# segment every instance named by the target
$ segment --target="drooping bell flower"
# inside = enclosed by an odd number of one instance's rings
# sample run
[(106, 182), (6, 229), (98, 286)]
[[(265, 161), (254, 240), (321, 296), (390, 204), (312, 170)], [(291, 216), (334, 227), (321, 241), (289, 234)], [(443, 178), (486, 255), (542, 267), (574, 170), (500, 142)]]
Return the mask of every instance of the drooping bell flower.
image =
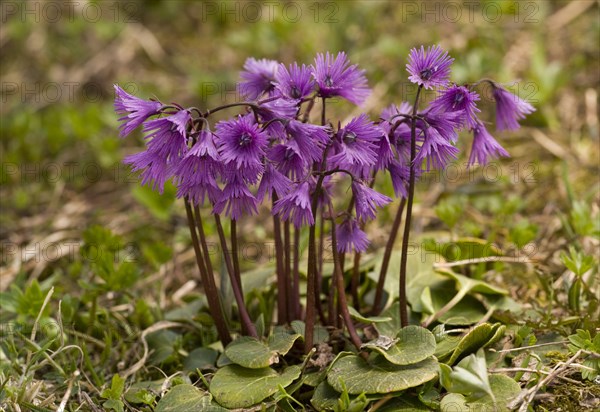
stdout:
[(366, 252), (370, 242), (365, 232), (361, 230), (357, 221), (352, 217), (347, 217), (341, 224), (336, 227), (336, 232), (337, 250), (341, 253), (349, 253), (353, 251), (360, 252)]
[(473, 133), (473, 142), (469, 159), (469, 165), (472, 165), (476, 163), (483, 165), (487, 164), (487, 163), (490, 158), (509, 157), (508, 153), (494, 138), (487, 130), (483, 123), (480, 122), (472, 129)]
[(361, 183), (354, 181), (352, 184), (352, 189), (355, 199), (355, 207), (357, 219), (361, 221), (373, 220), (376, 216), (376, 207), (382, 207), (391, 202), (390, 198)]
[(532, 105), (495, 83), (494, 82), (493, 92), (493, 96), (496, 102), (496, 126), (498, 131), (509, 130), (517, 130), (520, 126), (518, 121), (525, 118), (527, 114), (534, 113), (535, 109)]
[(120, 131), (119, 136), (123, 138), (130, 134), (133, 130), (139, 126), (150, 117), (157, 114), (162, 106), (160, 102), (148, 100), (144, 100), (131, 95), (115, 84), (114, 86), (115, 92), (115, 97), (114, 106), (116, 113), (122, 116), (118, 120), (123, 123), (119, 127)]
[(282, 220), (292, 222), (297, 229), (305, 225), (314, 225), (314, 219), (311, 208), (310, 186), (308, 182), (303, 182), (298, 184), (286, 195), (275, 203), (272, 210), (272, 214), (280, 216)]

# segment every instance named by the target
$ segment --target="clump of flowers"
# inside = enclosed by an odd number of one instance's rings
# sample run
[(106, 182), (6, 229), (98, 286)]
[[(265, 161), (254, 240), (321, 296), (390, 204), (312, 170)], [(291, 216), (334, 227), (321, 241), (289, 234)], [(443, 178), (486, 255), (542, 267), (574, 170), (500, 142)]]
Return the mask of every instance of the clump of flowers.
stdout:
[[(401, 199), (386, 247), (371, 313), (378, 313), (382, 308), (382, 292), (393, 245), (403, 216), (405, 220), (400, 271), (399, 297), (402, 325), (408, 324), (405, 286), (408, 248), (415, 182), (425, 170), (444, 168), (458, 156), (459, 132), (465, 131), (473, 136), (468, 164), (484, 164), (493, 158), (509, 156), (488, 130), (488, 126), (480, 117), (478, 86), (481, 82), (459, 85), (450, 82), (452, 58), (438, 46), (411, 50), (406, 68), (411, 82), (418, 86), (414, 101), (390, 105), (375, 119), (364, 112), (342, 125), (327, 117), (327, 101), (336, 97), (356, 105), (363, 104), (370, 94), (365, 72), (349, 62), (345, 52), (317, 54), (312, 65), (293, 63), (287, 66), (273, 60), (249, 58), (245, 63), (238, 89), (245, 101), (204, 110), (137, 98), (115, 85), (115, 109), (120, 117), (120, 136), (125, 137), (140, 125), (145, 136), (145, 150), (127, 157), (123, 160), (139, 173), (143, 183), (162, 193), (165, 183), (172, 180), (185, 204), (191, 237), (208, 302), (220, 339), (225, 345), (231, 340), (216, 285), (202, 220), (212, 215), (225, 256), (224, 260), (236, 301), (243, 333), (257, 337), (257, 331), (247, 312), (242, 288), (238, 249), (237, 222), (257, 214), (266, 207), (272, 215), (277, 263), (277, 321), (281, 324), (304, 318), (306, 351), (311, 350), (317, 313), (327, 322), (336, 322), (336, 316), (323, 317), (324, 306), (337, 311), (337, 307), (326, 300), (346, 301), (341, 268), (344, 254), (356, 253), (355, 266), (370, 244), (364, 228), (392, 199), (374, 189), (374, 180), (390, 178), (396, 196)], [(533, 107), (493, 81), (483, 80), (491, 84), (496, 104), (496, 129), (514, 130)], [(329, 228), (335, 267), (327, 297), (322, 293), (324, 229)], [(308, 231), (307, 290), (300, 290), (298, 238), (303, 230)], [(346, 305), (339, 305), (342, 317), (355, 345), (361, 345)], [(233, 118), (213, 123), (213, 114), (228, 109), (239, 109)], [(423, 89), (435, 90), (438, 96), (425, 107), (420, 106)], [(229, 246), (222, 218), (231, 220)], [(340, 192), (348, 195), (346, 204), (332, 201)], [(302, 308), (300, 294), (306, 295), (306, 305)], [(358, 309), (359, 302), (353, 292), (353, 305)], [(354, 291), (358, 280), (354, 277), (352, 285)]]

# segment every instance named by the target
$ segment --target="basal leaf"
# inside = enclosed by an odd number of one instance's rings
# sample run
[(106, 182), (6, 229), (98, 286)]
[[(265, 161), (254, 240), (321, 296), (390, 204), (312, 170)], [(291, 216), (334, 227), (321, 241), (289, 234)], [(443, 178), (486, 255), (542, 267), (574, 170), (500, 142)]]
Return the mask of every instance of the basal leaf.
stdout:
[(296, 340), (303, 337), (298, 333), (292, 333), (282, 328), (276, 328), (271, 335), (268, 340), (268, 347), (273, 351), (283, 355), (287, 354), (294, 344)]
[(212, 398), (211, 394), (203, 391), (190, 384), (182, 384), (174, 387), (164, 396), (159, 401), (154, 410), (156, 412), (198, 411), (225, 412), (227, 410), (211, 402)]
[(260, 402), (278, 391), (278, 386), (286, 387), (300, 376), (301, 370), (298, 366), (294, 365), (289, 367), (281, 374), (270, 368), (252, 369), (242, 367), (238, 365), (228, 365), (218, 370), (215, 374), (210, 384), (210, 392), (218, 403), (227, 408), (247, 408)]
[(335, 390), (327, 381), (322, 381), (316, 388), (312, 397), (310, 401), (312, 406), (319, 412), (326, 411), (334, 411), (338, 404), (338, 400), (340, 397), (340, 393)]
[(452, 365), (460, 358), (476, 352), (480, 348), (484, 346), (494, 335), (495, 330), (490, 323), (483, 323), (472, 328), (467, 334), (463, 336), (454, 350), (447, 364)]
[(396, 337), (395, 342), (389, 345), (384, 345), (378, 344), (377, 340), (369, 342), (362, 346), (378, 352), (390, 362), (396, 365), (408, 365), (420, 362), (434, 354), (436, 347), (436, 343), (434, 335), (428, 330), (419, 326), (411, 325), (400, 330)]
[(225, 349), (225, 355), (233, 362), (246, 368), (256, 369), (268, 367), (270, 365), (279, 361), (278, 353), (262, 342), (254, 338), (243, 336), (230, 343)]
[(366, 323), (377, 323), (388, 322), (392, 320), (392, 318), (387, 316), (377, 316), (367, 317), (363, 316), (354, 308), (350, 306), (348, 308), (351, 317), (361, 322)]
[(215, 369), (215, 364), (219, 353), (215, 350), (209, 348), (205, 348), (201, 347), (194, 350), (190, 352), (186, 358), (183, 363), (183, 370), (191, 372), (197, 369), (202, 370), (211, 369)]
[(329, 371), (327, 378), (328, 383), (338, 392), (342, 392), (345, 386), (348, 393), (357, 395), (363, 393), (367, 394), (386, 393), (398, 391), (417, 386), (434, 379), (438, 373), (438, 362), (432, 357), (411, 365), (394, 365), (381, 356), (376, 357), (372, 362), (368, 363), (361, 356), (349, 355), (338, 359)]

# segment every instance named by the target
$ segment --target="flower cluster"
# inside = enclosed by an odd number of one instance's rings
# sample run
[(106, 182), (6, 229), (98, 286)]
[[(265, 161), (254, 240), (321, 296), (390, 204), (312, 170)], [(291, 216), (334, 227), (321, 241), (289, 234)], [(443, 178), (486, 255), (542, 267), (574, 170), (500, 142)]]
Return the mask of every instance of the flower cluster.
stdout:
[[(350, 178), (341, 180), (351, 192), (351, 206), (343, 213), (329, 218), (342, 220), (337, 227), (338, 249), (342, 252), (366, 250), (369, 242), (362, 228), (364, 223), (376, 217), (376, 208), (386, 205), (392, 199), (377, 192), (372, 185), (377, 174), (389, 174), (396, 197), (406, 197), (411, 167), (417, 178), (424, 169), (443, 168), (458, 155), (457, 141), (461, 130), (469, 131), (473, 136), (469, 162), (484, 164), (492, 158), (509, 155), (488, 131), (484, 121), (479, 118), (477, 85), (456, 85), (449, 82), (452, 59), (438, 46), (410, 50), (407, 67), (410, 81), (419, 85), (419, 89), (437, 90), (437, 97), (423, 109), (405, 102), (385, 108), (376, 121), (361, 113), (342, 126), (326, 122), (325, 101), (336, 96), (356, 105), (364, 104), (370, 93), (365, 72), (349, 62), (345, 52), (317, 54), (312, 65), (298, 64), (285, 65), (272, 60), (248, 58), (237, 90), (247, 100), (236, 105), (245, 109), (239, 115), (212, 125), (210, 115), (233, 105), (205, 111), (133, 97), (116, 85), (115, 111), (121, 116), (120, 136), (125, 137), (140, 125), (145, 136), (145, 151), (125, 157), (125, 162), (141, 174), (142, 181), (162, 193), (165, 183), (171, 179), (177, 187), (177, 195), (197, 205), (209, 202), (214, 214), (223, 214), (235, 220), (258, 213), (261, 203), (268, 202), (272, 213), (298, 228), (314, 225), (318, 207), (326, 209), (336, 191), (330, 180), (335, 173)], [(496, 103), (496, 126), (498, 130), (513, 130), (519, 127), (518, 121), (534, 111), (533, 107), (496, 83), (491, 82)], [(322, 107), (322, 116), (310, 116), (313, 107)], [(310, 122), (312, 117), (321, 117), (317, 125)], [(411, 154), (411, 142), (416, 150)]]

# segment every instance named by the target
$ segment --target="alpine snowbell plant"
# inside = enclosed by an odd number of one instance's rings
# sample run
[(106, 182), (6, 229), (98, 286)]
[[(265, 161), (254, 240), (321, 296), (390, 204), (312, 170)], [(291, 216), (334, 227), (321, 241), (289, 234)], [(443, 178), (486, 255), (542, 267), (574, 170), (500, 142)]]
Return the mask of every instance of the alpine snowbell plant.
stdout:
[[(460, 86), (449, 81), (453, 59), (438, 46), (410, 50), (406, 69), (417, 90), (414, 102), (389, 105), (376, 120), (364, 112), (342, 125), (327, 116), (327, 106), (333, 97), (358, 105), (364, 103), (370, 93), (364, 71), (350, 63), (345, 53), (317, 54), (312, 65), (293, 63), (289, 66), (270, 60), (248, 58), (241, 73), (239, 93), (246, 100), (206, 110), (133, 97), (115, 84), (115, 108), (121, 122), (120, 136), (125, 137), (140, 126), (145, 135), (145, 151), (125, 157), (124, 162), (140, 173), (142, 183), (161, 193), (166, 182), (171, 180), (177, 188), (177, 197), (183, 199), (198, 267), (219, 338), (226, 346), (232, 339), (223, 310), (203, 226), (206, 219), (214, 220), (224, 254), (224, 261), (236, 301), (243, 334), (257, 337), (257, 330), (248, 313), (242, 288), (238, 248), (238, 222), (257, 214), (266, 207), (272, 215), (276, 257), (277, 291), (277, 323), (284, 324), (303, 319), (305, 323), (305, 352), (312, 350), (314, 329), (317, 315), (325, 325), (335, 326), (342, 319), (354, 345), (360, 350), (362, 342), (350, 317), (343, 278), (345, 254), (355, 253), (352, 287), (353, 307), (359, 308), (357, 288), (361, 253), (370, 246), (364, 225), (376, 218), (378, 211), (393, 200), (374, 189), (374, 179), (390, 177), (395, 195), (401, 199), (385, 250), (371, 313), (376, 314), (382, 310), (383, 287), (393, 248), (403, 216), (405, 221), (402, 240), (399, 291), (401, 326), (408, 325), (406, 290), (407, 259), (415, 183), (424, 171), (443, 169), (458, 156), (457, 141), (462, 130), (473, 136), (469, 164), (484, 164), (492, 159), (509, 155), (488, 131), (488, 124), (480, 118), (478, 87), (484, 81), (491, 85), (496, 105), (496, 130), (513, 130), (519, 127), (518, 121), (534, 111), (533, 107), (490, 79)], [(322, 260), (328, 238), (333, 249), (334, 267), (329, 288), (325, 291)], [(299, 268), (299, 242), (301, 231), (308, 231), (308, 267)], [(233, 118), (213, 123), (213, 114), (225, 110), (238, 110)], [(437, 96), (425, 107), (420, 107), (424, 89), (437, 91)], [(337, 194), (348, 193), (346, 205), (333, 201)], [(306, 274), (306, 290), (301, 290), (300, 270)], [(221, 219), (230, 219), (228, 240)]]

